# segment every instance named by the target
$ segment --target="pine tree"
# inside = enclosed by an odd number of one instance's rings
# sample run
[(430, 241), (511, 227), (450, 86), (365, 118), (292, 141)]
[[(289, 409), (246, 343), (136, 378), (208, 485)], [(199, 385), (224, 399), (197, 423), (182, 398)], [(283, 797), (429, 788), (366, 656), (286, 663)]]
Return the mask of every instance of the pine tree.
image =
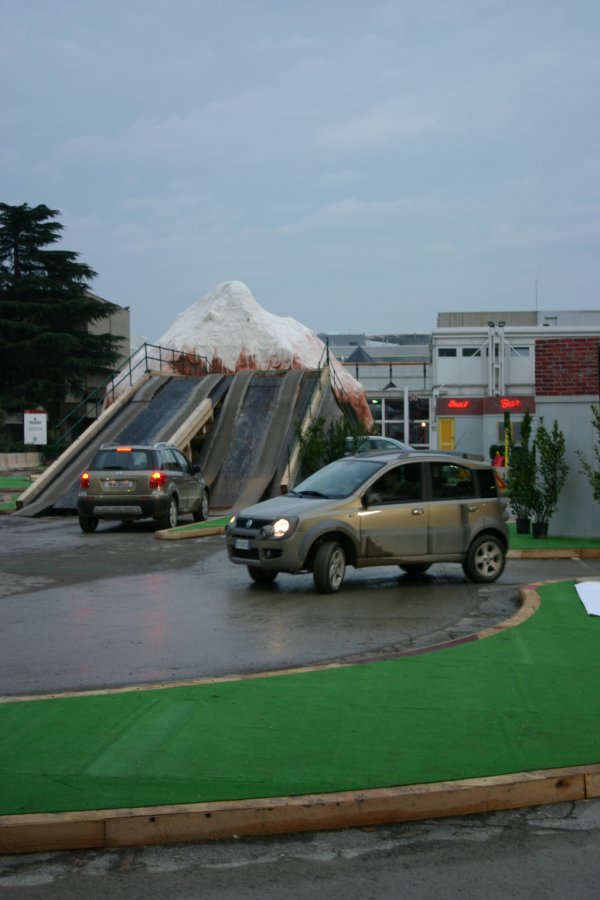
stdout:
[(118, 307), (91, 294), (88, 285), (96, 274), (91, 268), (78, 260), (79, 254), (67, 250), (47, 249), (61, 240), (63, 226), (55, 220), (60, 212), (41, 205), (32, 208), (26, 204), (12, 206), (0, 203), (0, 383), (0, 406), (7, 410), (21, 410), (29, 405), (40, 404), (52, 409), (70, 393), (81, 398), (85, 390), (88, 375), (99, 368), (113, 368), (119, 359), (120, 336), (90, 333), (89, 326), (116, 312)]

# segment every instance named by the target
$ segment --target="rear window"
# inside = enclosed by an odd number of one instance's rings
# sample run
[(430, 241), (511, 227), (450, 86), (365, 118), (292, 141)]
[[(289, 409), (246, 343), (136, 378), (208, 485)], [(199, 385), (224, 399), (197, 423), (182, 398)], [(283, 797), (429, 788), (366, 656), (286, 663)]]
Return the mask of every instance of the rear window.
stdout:
[(120, 450), (116, 448), (99, 450), (90, 467), (91, 469), (100, 470), (112, 469), (125, 470), (143, 470), (153, 468), (152, 457), (152, 452), (148, 450), (138, 449), (126, 449)]
[(480, 496), (490, 498), (496, 498), (498, 494), (497, 491), (496, 479), (494, 473), (491, 469), (482, 469), (477, 471)]

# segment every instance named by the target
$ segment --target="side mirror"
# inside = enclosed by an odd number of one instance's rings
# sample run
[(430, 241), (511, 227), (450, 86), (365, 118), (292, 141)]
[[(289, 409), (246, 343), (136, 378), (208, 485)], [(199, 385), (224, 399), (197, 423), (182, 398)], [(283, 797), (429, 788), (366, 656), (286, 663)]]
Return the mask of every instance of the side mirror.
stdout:
[(192, 470), (193, 474), (201, 474), (202, 470), (201, 466), (197, 464), (192, 465)]

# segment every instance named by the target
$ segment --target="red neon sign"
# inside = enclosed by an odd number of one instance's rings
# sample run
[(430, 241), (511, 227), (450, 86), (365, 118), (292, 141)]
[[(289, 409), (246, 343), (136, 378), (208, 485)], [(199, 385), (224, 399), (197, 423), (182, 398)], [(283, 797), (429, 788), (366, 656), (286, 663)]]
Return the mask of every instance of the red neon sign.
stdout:
[(521, 405), (521, 399), (500, 398), (500, 404), (501, 408), (506, 410), (519, 408)]
[(453, 409), (467, 409), (470, 405), (470, 400), (464, 400), (460, 401), (458, 400), (452, 399), (448, 401), (448, 408)]

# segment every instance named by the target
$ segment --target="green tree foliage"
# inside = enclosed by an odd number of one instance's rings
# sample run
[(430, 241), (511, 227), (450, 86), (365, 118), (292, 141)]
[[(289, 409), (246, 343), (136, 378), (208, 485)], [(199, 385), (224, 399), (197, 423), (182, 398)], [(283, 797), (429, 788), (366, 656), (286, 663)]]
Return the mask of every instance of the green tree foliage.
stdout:
[(517, 518), (528, 519), (532, 514), (534, 499), (535, 473), (536, 466), (534, 449), (531, 443), (532, 425), (532, 416), (526, 409), (521, 426), (521, 437), (519, 445), (515, 445), (512, 438), (512, 429), (509, 433), (509, 462), (507, 476), (507, 488), (512, 509)]
[(596, 432), (599, 442), (593, 445), (593, 460), (591, 464), (580, 450), (576, 451), (581, 465), (581, 472), (586, 475), (593, 492), (593, 496), (595, 500), (600, 502), (600, 408), (596, 405), (592, 404), (591, 408), (592, 412), (592, 424)]
[(557, 507), (560, 494), (563, 488), (568, 474), (569, 468), (565, 460), (566, 447), (564, 435), (555, 419), (551, 432), (546, 427), (541, 416), (535, 434), (534, 446), (536, 461), (536, 475), (533, 506), (533, 511), (536, 522), (549, 522)]
[(12, 206), (2, 203), (0, 207), (0, 354), (3, 362), (0, 371), (0, 403), (6, 410), (21, 409), (30, 404), (43, 404), (47, 407), (64, 399), (69, 392), (81, 396), (85, 389), (87, 376), (99, 368), (113, 368), (119, 358), (119, 336), (91, 333), (88, 328), (119, 308), (90, 294), (88, 284), (97, 275), (90, 267), (78, 261), (78, 253), (52, 248), (60, 239), (64, 227), (55, 220), (59, 212), (42, 205), (30, 207), (26, 204)]
[(344, 456), (347, 436), (358, 437), (366, 432), (361, 427), (352, 424), (344, 417), (330, 423), (328, 427), (325, 427), (325, 420), (321, 417), (317, 417), (302, 434), (299, 425), (296, 430), (300, 445), (302, 476), (307, 477), (325, 465)]

